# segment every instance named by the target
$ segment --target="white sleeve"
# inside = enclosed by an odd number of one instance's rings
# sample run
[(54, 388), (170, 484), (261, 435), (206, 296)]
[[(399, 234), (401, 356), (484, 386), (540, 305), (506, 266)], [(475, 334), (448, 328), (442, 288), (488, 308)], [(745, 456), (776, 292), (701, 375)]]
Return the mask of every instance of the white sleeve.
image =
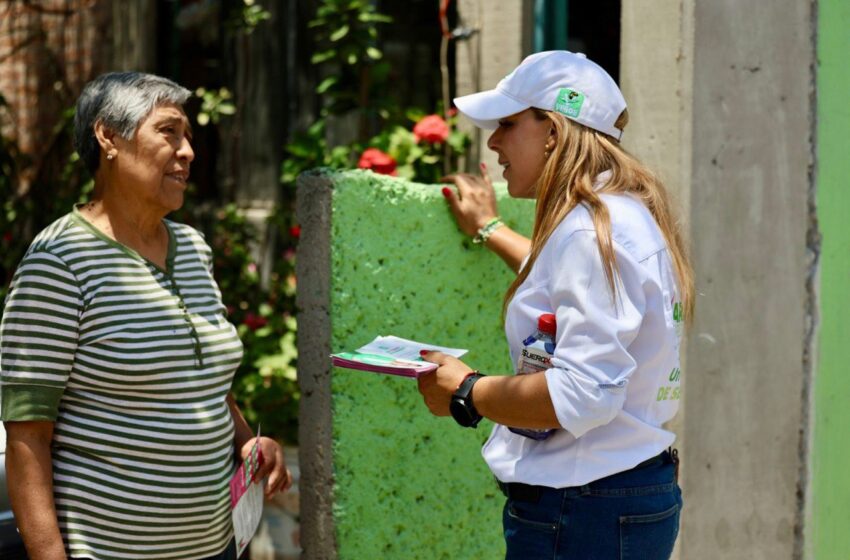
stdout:
[(623, 405), (629, 378), (636, 368), (636, 361), (628, 349), (639, 330), (645, 311), (645, 297), (642, 284), (645, 273), (639, 263), (625, 250), (614, 242), (614, 246), (619, 272), (616, 304), (612, 298), (602, 264), (595, 232), (582, 230), (575, 232), (557, 247), (549, 281), (549, 294), (557, 323), (556, 346), (550, 369), (545, 372), (549, 392), (560, 425), (576, 437), (613, 420)]

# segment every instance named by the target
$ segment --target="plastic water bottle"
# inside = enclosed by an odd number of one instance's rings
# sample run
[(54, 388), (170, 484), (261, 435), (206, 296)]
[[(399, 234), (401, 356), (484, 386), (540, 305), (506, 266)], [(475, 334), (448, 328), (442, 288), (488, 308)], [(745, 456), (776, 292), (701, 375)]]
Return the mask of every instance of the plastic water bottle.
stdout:
[[(523, 341), (523, 347), (518, 360), (517, 375), (521, 375), (545, 371), (551, 367), (550, 362), (555, 350), (556, 318), (555, 314), (547, 313), (539, 316), (537, 330)], [(538, 429), (512, 428), (508, 429), (514, 433), (536, 440), (546, 440), (556, 429)]]

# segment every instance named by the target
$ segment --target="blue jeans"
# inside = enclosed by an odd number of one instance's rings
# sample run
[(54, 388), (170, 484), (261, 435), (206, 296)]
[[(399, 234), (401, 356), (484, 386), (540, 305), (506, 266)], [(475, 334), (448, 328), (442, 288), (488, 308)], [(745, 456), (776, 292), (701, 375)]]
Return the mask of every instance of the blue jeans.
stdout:
[(670, 557), (678, 532), (682, 502), (681, 491), (675, 479), (673, 461), (667, 451), (648, 464), (592, 482), (584, 486), (559, 489), (532, 487), (532, 496), (519, 494), (514, 498), (509, 497), (503, 510), (503, 525), (507, 548), (505, 560), (666, 560)]

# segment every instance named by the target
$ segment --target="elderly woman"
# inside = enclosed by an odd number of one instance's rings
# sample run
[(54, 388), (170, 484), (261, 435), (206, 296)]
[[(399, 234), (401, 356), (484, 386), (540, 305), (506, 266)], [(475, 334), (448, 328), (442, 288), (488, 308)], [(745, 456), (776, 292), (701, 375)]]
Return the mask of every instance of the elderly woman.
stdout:
[[(226, 320), (219, 290), (213, 278), (211, 250), (197, 231), (164, 218), (182, 206), (192, 159), (191, 128), (182, 106), (191, 93), (165, 78), (133, 72), (104, 74), (87, 85), (76, 104), (75, 137), (77, 150), (95, 178), (93, 197), (39, 233), (20, 264), (4, 309), (1, 331), (2, 418), (8, 434), (7, 461), (9, 491), (18, 525), (31, 558), (167, 558), (182, 559), (235, 558), (229, 492), (235, 457), (245, 457), (255, 442), (252, 432), (228, 392), (243, 348), (233, 326)], [(286, 490), (292, 482), (277, 442), (262, 437), (260, 443), (266, 462), (259, 475), (268, 477), (266, 493)]]

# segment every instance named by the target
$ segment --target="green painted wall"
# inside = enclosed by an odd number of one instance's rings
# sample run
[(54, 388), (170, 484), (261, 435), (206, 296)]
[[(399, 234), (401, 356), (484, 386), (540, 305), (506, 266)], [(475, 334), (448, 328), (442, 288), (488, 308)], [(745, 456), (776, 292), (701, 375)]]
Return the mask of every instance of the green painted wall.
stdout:
[[(417, 390), (415, 380), (334, 368), (332, 380), (335, 495), (334, 516), (340, 560), (491, 559), (505, 555), (501, 529), (502, 498), (479, 450), (492, 426), (482, 424), (476, 431), (459, 428), (452, 419), (431, 417)], [(471, 242), (458, 231), (438, 186), (420, 185), (356, 170), (334, 176), (332, 232), (331, 297), (332, 346), (335, 351), (354, 349), (378, 335), (395, 335), (441, 345), (468, 348), (467, 363), (486, 372), (511, 372), (500, 316), (502, 296), (513, 274), (495, 255)], [(508, 223), (528, 235), (533, 217), (533, 202), (509, 200), (503, 187), (499, 189), (501, 214)]]
[(850, 415), (847, 398), (850, 393), (850, 324), (850, 216), (850, 158), (848, 154), (848, 134), (850, 130), (850, 104), (846, 98), (850, 87), (850, 67), (846, 64), (850, 49), (850, 3), (845, 0), (820, 0), (818, 4), (817, 151), (817, 210), (822, 239), (820, 262), (820, 304), (819, 353), (815, 382), (812, 487), (810, 557), (820, 560), (846, 560), (850, 554), (850, 448), (847, 437)]

